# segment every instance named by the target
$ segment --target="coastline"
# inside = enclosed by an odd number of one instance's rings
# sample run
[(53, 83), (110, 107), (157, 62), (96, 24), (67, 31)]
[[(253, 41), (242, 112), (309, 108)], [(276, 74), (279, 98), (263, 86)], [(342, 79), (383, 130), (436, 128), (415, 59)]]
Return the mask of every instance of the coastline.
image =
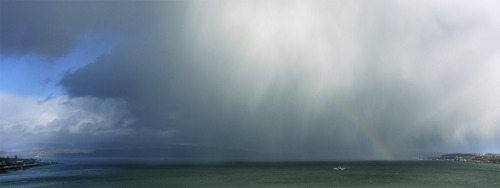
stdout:
[(6, 157), (8, 158), (1, 157), (0, 160), (0, 173), (8, 173), (9, 171), (22, 170), (31, 168), (35, 167), (46, 166), (56, 164), (60, 164), (59, 162), (53, 161), (43, 161), (39, 159), (23, 159), (15, 157), (16, 158), (12, 158)]
[(451, 161), (468, 162), (485, 163), (500, 164), (500, 154), (490, 154), (492, 153), (486, 154), (480, 154), (460, 153), (452, 153), (450, 154), (446, 154), (439, 157), (431, 158), (427, 158), (427, 160), (438, 160)]

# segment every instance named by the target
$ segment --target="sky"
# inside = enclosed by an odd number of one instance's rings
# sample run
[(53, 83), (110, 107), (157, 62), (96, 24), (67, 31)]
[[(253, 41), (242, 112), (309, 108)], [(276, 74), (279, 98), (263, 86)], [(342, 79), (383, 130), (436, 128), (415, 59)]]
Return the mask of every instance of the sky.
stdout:
[(492, 0), (469, 1), (465, 0), (413, 1), (380, 0), (375, 1), (131, 1), (18, 1), (0, 0), (0, 152), (62, 148), (108, 150), (147, 151), (151, 155), (164, 155), (201, 159), (242, 160), (391, 160), (408, 158), (417, 153), (440, 152), (500, 153), (500, 2)]

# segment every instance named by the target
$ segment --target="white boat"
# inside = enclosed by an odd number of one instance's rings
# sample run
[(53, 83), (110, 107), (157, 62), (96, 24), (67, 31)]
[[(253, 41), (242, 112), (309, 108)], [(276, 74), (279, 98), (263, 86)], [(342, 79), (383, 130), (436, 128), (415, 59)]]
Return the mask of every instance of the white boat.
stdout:
[(344, 170), (347, 169), (340, 166), (336, 167), (338, 168), (332, 168), (335, 170)]

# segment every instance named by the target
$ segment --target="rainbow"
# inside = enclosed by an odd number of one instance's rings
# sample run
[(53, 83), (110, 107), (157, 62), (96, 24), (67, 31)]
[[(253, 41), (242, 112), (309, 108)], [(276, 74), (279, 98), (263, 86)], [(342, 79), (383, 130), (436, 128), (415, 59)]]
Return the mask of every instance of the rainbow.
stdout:
[(360, 121), (360, 119), (353, 114), (350, 110), (342, 105), (335, 103), (338, 108), (348, 120), (349, 119), (353, 125), (357, 127), (371, 143), (384, 159), (385, 160), (397, 160), (394, 156), (378, 137), (376, 133)]

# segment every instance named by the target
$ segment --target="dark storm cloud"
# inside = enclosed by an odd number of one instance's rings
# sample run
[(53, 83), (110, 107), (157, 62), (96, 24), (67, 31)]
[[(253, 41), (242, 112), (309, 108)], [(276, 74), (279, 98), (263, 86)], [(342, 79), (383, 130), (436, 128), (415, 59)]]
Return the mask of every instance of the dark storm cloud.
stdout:
[(38, 2), (33, 2), (25, 1), (21, 2), (7, 1), (2, 1), (0, 14), (2, 31), (1, 36), (1, 44), (3, 53), (25, 54), (34, 53), (40, 53), (44, 55), (56, 56), (60, 56), (68, 52), (71, 47), (75, 45), (77, 32), (81, 32), (81, 30), (85, 28), (84, 24), (68, 22), (67, 17), (62, 16), (64, 15), (75, 18), (69, 14), (76, 10), (68, 10), (62, 3)]
[[(120, 34), (124, 34), (132, 28), (138, 29), (140, 28), (147, 29), (151, 26), (150, 21), (157, 17), (162, 17), (165, 10), (162, 3), (146, 2), (134, 2), (130, 1), (126, 2), (101, 1), (97, 2), (75, 1), (0, 1), (1, 37), (2, 54), (6, 56), (11, 55), (22, 55), (34, 53), (44, 56), (53, 57), (59, 57), (69, 52), (76, 44), (78, 37), (88, 30), (99, 32), (100, 31), (114, 31), (119, 30)], [(174, 13), (181, 4), (173, 1), (167, 9), (171, 8)]]
[[(500, 90), (491, 88), (499, 77), (495, 75), (498, 48), (491, 41), (499, 41), (498, 23), (483, 6), (470, 6), (465, 1), (456, 5), (461, 11), (449, 10), (446, 3), (407, 3), (387, 1), (373, 2), (338, 2), (219, 1), (199, 3), (164, 2), (120, 3), (81, 3), (92, 9), (92, 16), (81, 10), (70, 13), (52, 12), (53, 5), (45, 9), (61, 19), (59, 24), (72, 27), (68, 39), (72, 39), (85, 30), (109, 29), (124, 39), (109, 54), (101, 56), (94, 62), (76, 71), (67, 73), (59, 83), (71, 97), (124, 101), (126, 105), (111, 105), (127, 109), (118, 116), (113, 116), (110, 128), (127, 133), (116, 135), (104, 141), (114, 144), (123, 143), (139, 147), (161, 147), (167, 145), (235, 149), (256, 158), (275, 159), (363, 159), (383, 158), (378, 143), (388, 148), (390, 152), (459, 150), (476, 152), (483, 149), (498, 149), (498, 146), (485, 147), (476, 145), (498, 141), (491, 132), (500, 131), (495, 125), (500, 121), (495, 105), (500, 103), (494, 96)], [(49, 44), (43, 41), (24, 47), (16, 42), (6, 41), (5, 46), (19, 54)], [(57, 55), (63, 53), (71, 46), (69, 42), (61, 39), (55, 48), (35, 51), (42, 54)], [(116, 117), (135, 119), (122, 130)], [(74, 18), (80, 19), (73, 28)], [(40, 27), (51, 32), (51, 28)]]

